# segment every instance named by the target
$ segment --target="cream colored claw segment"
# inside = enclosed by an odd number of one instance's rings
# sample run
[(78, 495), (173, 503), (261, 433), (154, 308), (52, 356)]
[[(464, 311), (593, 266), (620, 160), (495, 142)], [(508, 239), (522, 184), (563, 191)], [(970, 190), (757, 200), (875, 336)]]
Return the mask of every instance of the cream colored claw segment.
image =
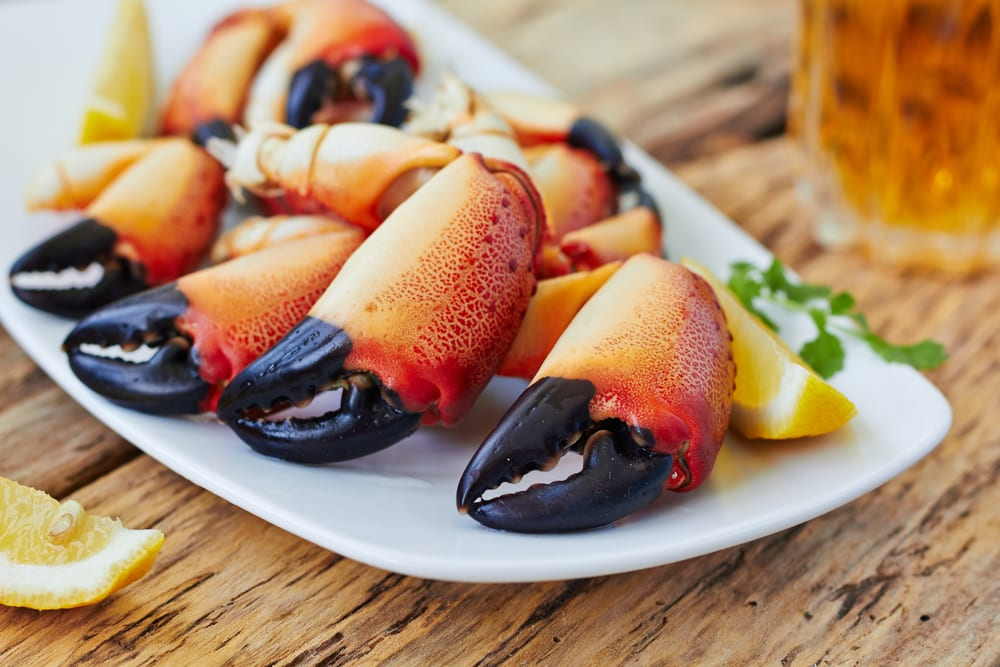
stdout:
[(213, 28), (200, 49), (176, 78), (167, 101), (162, 121), (162, 132), (169, 134), (190, 135), (199, 124), (217, 119), (233, 124), (240, 121), (248, 91), (260, 65), (283, 36), (284, 29), (273, 9), (248, 8), (236, 12), (223, 19)]
[(560, 241), (560, 249), (576, 268), (598, 266), (613, 261), (622, 261), (633, 255), (644, 253), (658, 255), (662, 254), (662, 231), (660, 223), (653, 212), (643, 205), (566, 234)]
[(421, 105), (416, 99), (410, 105), (414, 112), (403, 129), (409, 133), (454, 145), (466, 153), (480, 153), (487, 157), (504, 160), (528, 172), (528, 163), (511, 127), (501, 116), (494, 111), (485, 98), (452, 73), (446, 73), (442, 78), (435, 96), (429, 105)]
[(243, 221), (220, 236), (213, 247), (211, 255), (212, 262), (216, 263), (254, 253), (267, 248), (294, 240), (324, 234), (334, 234), (353, 235), (362, 233), (356, 226), (327, 216), (317, 215), (303, 215), (297, 216), (280, 215), (271, 217), (253, 216)]
[(514, 129), (520, 145), (527, 147), (545, 143), (560, 142), (564, 140), (571, 126), (582, 114), (578, 108), (566, 102), (532, 94), (510, 91), (485, 93), (486, 102)]
[(580, 309), (593, 295), (621, 266), (621, 262), (611, 262), (593, 270), (576, 272), (538, 281), (537, 286), (515, 339), (497, 372), (498, 375), (531, 379), (558, 339)]
[(254, 79), (248, 95), (244, 116), (245, 126), (252, 127), (268, 122), (280, 122), (284, 117), (284, 105), (288, 88), (292, 77), (290, 66), (292, 53), (290, 43), (281, 43), (264, 62)]
[(36, 173), (29, 184), (26, 199), (26, 206), (29, 211), (83, 209), (90, 205), (106, 187), (131, 165), (165, 142), (183, 140), (153, 139), (93, 143), (75, 148)]
[(234, 145), (221, 140), (210, 140), (208, 149), (229, 167), (225, 180), (234, 193), (243, 188), (262, 196), (293, 196), (369, 230), (378, 226), (395, 205), (423, 183), (431, 173), (456, 159), (461, 153), (457, 147), (407, 134), (395, 128), (371, 123), (343, 123), (332, 126), (314, 125), (299, 131), (281, 124), (266, 123), (251, 130)]

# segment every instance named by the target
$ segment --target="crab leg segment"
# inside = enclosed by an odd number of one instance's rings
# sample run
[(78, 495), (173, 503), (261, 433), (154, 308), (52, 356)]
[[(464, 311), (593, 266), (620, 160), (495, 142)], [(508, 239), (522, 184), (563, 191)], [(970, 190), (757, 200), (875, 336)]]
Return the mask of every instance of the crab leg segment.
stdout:
[(333, 126), (317, 125), (298, 131), (286, 126), (272, 123), (259, 126), (242, 138), (236, 146), (221, 144), (213, 149), (229, 167), (225, 181), (236, 191), (243, 188), (263, 197), (280, 197), (275, 206), (293, 213), (318, 213), (331, 214), (368, 230), (376, 228), (395, 207), (415, 190), (434, 172), (458, 157), (460, 150), (449, 145), (408, 135), (397, 129), (368, 123), (344, 123)]
[(29, 184), (26, 201), (28, 211), (83, 209), (90, 205), (122, 172), (154, 150), (166, 140), (138, 140), (100, 142), (89, 144), (76, 148), (36, 173)]
[(523, 378), (528, 381), (535, 376), (543, 361), (580, 309), (620, 266), (622, 262), (611, 262), (593, 270), (579, 271), (565, 275), (539, 280), (515, 339), (497, 372), (498, 375)]
[(647, 206), (637, 206), (588, 226), (567, 233), (560, 240), (559, 247), (560, 255), (568, 261), (573, 270), (591, 269), (615, 261), (623, 261), (634, 255), (642, 253), (660, 254), (662, 246), (662, 224), (654, 209)]
[[(459, 509), (488, 526), (517, 531), (572, 530), (597, 526), (619, 519), (657, 498), (663, 488), (680, 491), (696, 488), (710, 472), (728, 425), (735, 372), (729, 331), (711, 288), (701, 279), (682, 267), (648, 255), (637, 255), (624, 264), (584, 306), (556, 344), (529, 387), (480, 447), (461, 478), (457, 497)], [(569, 448), (584, 453), (584, 470), (564, 480), (485, 500), (484, 493), (533, 470), (549, 468)]]
[[(180, 278), (176, 282), (117, 301), (82, 320), (63, 342), (72, 370), (84, 383), (113, 402), (143, 412), (166, 414), (189, 414), (214, 410), (219, 388), (289, 331), (318, 299), (349, 256), (360, 244), (364, 234), (355, 229), (290, 241)], [(106, 353), (95, 354), (94, 347), (107, 349), (114, 346), (131, 353), (141, 346), (150, 348), (145, 361), (133, 361)]]
[[(496, 370), (513, 339), (535, 285), (534, 268), (539, 230), (545, 224), (539, 197), (525, 174), (510, 164), (487, 161), (479, 155), (464, 155), (444, 168), (399, 207), (370, 235), (299, 326), (234, 380), (220, 398), (219, 416), (254, 448), (268, 455), (304, 462), (326, 462), (358, 457), (391, 445), (414, 431), (420, 422), (455, 424), (467, 411)], [(311, 400), (316, 393), (333, 388), (345, 389), (340, 408), (317, 417), (268, 421), (270, 413)]]
[(333, 233), (337, 233), (350, 236), (362, 234), (358, 228), (346, 222), (319, 215), (308, 216), (252, 216), (224, 232), (213, 245), (211, 256), (213, 263), (220, 263), (226, 260), (258, 252), (266, 248), (297, 239)]
[[(192, 136), (200, 127), (213, 122), (254, 124), (266, 121), (287, 122), (299, 128), (317, 122), (364, 119), (397, 125), (404, 119), (403, 103), (412, 93), (412, 80), (420, 65), (416, 49), (408, 34), (383, 11), (365, 0), (292, 0), (272, 8), (238, 10), (218, 23), (175, 81), (162, 120), (163, 133)], [(375, 108), (369, 116), (368, 106)]]
[(161, 122), (161, 129), (164, 134), (192, 136), (200, 125), (214, 121), (220, 121), (228, 125), (240, 122), (251, 85), (260, 66), (282, 38), (282, 27), (273, 9), (248, 8), (238, 11), (226, 17), (213, 27), (202, 46), (174, 81)]
[[(467, 153), (478, 152), (487, 157), (503, 160), (530, 172), (529, 165), (510, 125), (490, 107), (485, 98), (452, 73), (445, 73), (431, 104), (423, 105), (415, 99), (412, 104), (414, 111), (403, 129), (408, 133), (453, 145)], [(539, 183), (536, 174), (532, 173), (537, 187)]]
[(525, 151), (531, 173), (545, 200), (551, 239), (545, 248), (541, 276), (552, 277), (578, 270), (592, 269), (606, 262), (621, 260), (637, 252), (662, 255), (662, 227), (660, 214), (653, 198), (642, 186), (640, 174), (626, 162), (618, 139), (601, 123), (581, 115), (573, 106), (559, 101), (522, 93), (502, 92), (485, 96), (493, 109), (509, 123)]
[[(68, 317), (80, 317), (113, 300), (155, 285), (166, 283), (193, 269), (206, 253), (216, 233), (225, 197), (222, 169), (207, 153), (183, 138), (155, 142), (152, 148), (113, 178), (85, 208), (85, 219), (27, 251), (14, 263), (10, 271), (11, 287), (20, 300), (43, 310)], [(84, 197), (75, 192), (62, 199), (83, 202)], [(49, 198), (57, 201), (62, 197), (54, 191)]]

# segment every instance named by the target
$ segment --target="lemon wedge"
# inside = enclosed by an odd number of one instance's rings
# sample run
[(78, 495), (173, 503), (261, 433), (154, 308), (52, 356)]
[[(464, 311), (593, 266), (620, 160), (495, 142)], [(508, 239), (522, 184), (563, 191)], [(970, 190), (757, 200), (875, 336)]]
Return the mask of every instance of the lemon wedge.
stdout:
[(133, 530), (124, 528), (118, 519), (88, 515), (80, 504), (72, 500), (61, 503), (45, 493), (0, 477), (0, 604), (38, 609), (70, 608), (98, 602), (117, 590), (137, 580), (150, 570), (164, 540), (163, 534), (156, 530)]
[(79, 140), (81, 144), (137, 138), (145, 130), (152, 107), (154, 92), (154, 78), (151, 45), (146, 13), (142, 0), (119, 0), (118, 6), (98, 69), (92, 93), (86, 102)]
[(715, 292), (726, 317), (733, 339), (733, 348), (737, 369), (731, 423), (733, 429), (748, 438), (787, 439), (831, 433), (844, 425), (856, 414), (856, 407), (848, 398), (821, 378), (771, 329), (745, 308), (729, 288), (706, 268), (689, 259), (682, 259), (681, 264), (707, 281)]

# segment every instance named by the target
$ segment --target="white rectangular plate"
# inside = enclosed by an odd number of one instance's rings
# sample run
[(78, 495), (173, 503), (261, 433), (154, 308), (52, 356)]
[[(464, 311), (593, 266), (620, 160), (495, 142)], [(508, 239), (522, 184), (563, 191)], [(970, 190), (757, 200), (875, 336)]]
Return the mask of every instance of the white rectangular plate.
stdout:
[[(11, 335), (62, 388), (94, 415), (151, 456), (198, 485), (276, 525), (328, 549), (380, 568), (420, 577), (475, 582), (506, 582), (562, 579), (611, 574), (670, 563), (755, 539), (812, 519), (871, 490), (916, 462), (943, 438), (952, 420), (948, 402), (928, 381), (909, 368), (885, 364), (862, 347), (849, 346), (848, 366), (833, 383), (857, 404), (859, 413), (849, 426), (827, 437), (783, 443), (748, 443), (731, 434), (708, 483), (690, 494), (667, 494), (647, 510), (607, 528), (567, 535), (524, 536), (486, 529), (454, 510), (457, 479), (480, 440), (524, 385), (516, 381), (494, 381), (466, 422), (454, 429), (428, 428), (383, 453), (343, 465), (307, 467), (258, 456), (221, 425), (204, 421), (151, 417), (116, 408), (90, 392), (70, 372), (59, 346), (71, 324), (23, 306), (7, 289), (0, 290), (0, 317)], [(0, 85), (5, 101), (0, 110), (5, 139), (0, 157), (0, 211), (4, 235), (0, 262), (5, 268), (22, 252), (63, 224), (48, 216), (27, 216), (22, 197), (31, 173), (70, 147), (114, 2), (107, 1), (6, 3), (0, 10)], [(639, 169), (667, 217), (670, 256), (691, 256), (722, 275), (733, 260), (768, 261), (768, 252), (646, 155), (629, 147), (626, 157)], [(482, 89), (548, 90), (543, 83), (440, 9), (421, 1), (383, 2), (420, 39), (427, 65), (425, 81), (433, 81), (448, 67)], [(234, 0), (149, 1), (162, 91), (216, 18), (238, 3)], [(798, 321), (785, 323), (792, 337), (805, 334)], [(562, 475), (580, 458), (568, 457), (555, 472)]]

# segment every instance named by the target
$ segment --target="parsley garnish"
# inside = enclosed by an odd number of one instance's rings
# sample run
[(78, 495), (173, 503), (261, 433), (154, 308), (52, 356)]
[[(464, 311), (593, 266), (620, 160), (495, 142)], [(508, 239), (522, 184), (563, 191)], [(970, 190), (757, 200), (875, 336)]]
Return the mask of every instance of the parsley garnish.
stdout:
[(776, 258), (765, 270), (749, 262), (736, 262), (732, 264), (728, 285), (746, 308), (777, 333), (779, 326), (757, 306), (761, 299), (810, 316), (817, 329), (817, 336), (803, 345), (799, 352), (801, 358), (823, 378), (828, 378), (842, 370), (846, 354), (838, 333), (850, 335), (865, 341), (879, 356), (888, 361), (907, 364), (921, 370), (935, 368), (947, 359), (946, 349), (941, 344), (928, 339), (911, 345), (894, 345), (873, 332), (863, 314), (855, 310), (855, 299), (846, 292), (836, 292), (828, 286), (790, 281), (784, 266)]

